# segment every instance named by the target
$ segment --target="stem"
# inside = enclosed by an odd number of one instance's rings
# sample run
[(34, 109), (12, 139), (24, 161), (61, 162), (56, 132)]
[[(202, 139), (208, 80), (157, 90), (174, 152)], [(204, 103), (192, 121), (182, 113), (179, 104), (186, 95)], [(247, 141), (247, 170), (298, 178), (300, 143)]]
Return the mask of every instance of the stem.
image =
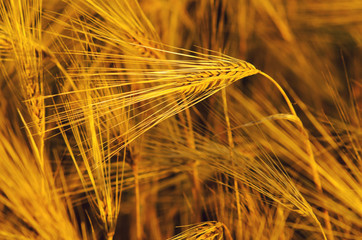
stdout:
[(260, 71), (259, 73), (264, 76), (269, 80), (277, 87), (279, 91), (282, 95), (286, 102), (290, 110), (293, 115), (297, 116), (296, 112), (290, 100), (285, 92), (281, 86), (271, 77), (267, 74), (263, 72)]
[[(323, 190), (317, 168), (317, 164), (314, 156), (310, 140), (309, 141), (309, 136), (301, 121), (297, 115), (295, 110), (290, 100), (283, 89), (282, 88), (274, 79), (265, 73), (260, 71), (259, 73), (264, 76), (274, 84), (278, 89), (282, 95), (286, 102), (292, 114), (298, 117), (298, 121), (296, 123), (300, 126), (302, 133), (305, 137), (305, 142), (307, 153), (309, 157), (310, 165), (312, 169), (313, 180), (315, 184), (318, 191), (323, 195)], [(334, 238), (332, 233), (332, 229), (331, 225), (328, 211), (324, 208), (324, 218), (326, 227), (328, 230), (328, 235), (331, 240), (335, 239)], [(318, 219), (314, 216), (312, 216), (317, 222), (318, 225), (321, 229), (324, 239), (328, 239), (327, 238), (323, 229)]]
[(225, 239), (233, 240), (233, 239), (229, 230), (226, 225), (222, 223), (223, 229), (224, 229), (224, 233), (227, 238)]
[[(235, 165), (233, 153), (234, 145), (232, 133), (230, 125), (230, 119), (228, 113), (228, 108), (226, 94), (226, 90), (224, 87), (222, 90), (222, 95), (224, 110), (225, 119), (227, 127), (227, 133), (229, 148), (230, 157), (232, 164), (233, 169)], [(236, 231), (237, 237), (237, 239), (241, 239), (242, 233), (242, 229), (241, 208), (240, 203), (239, 188), (238, 183), (236, 178), (234, 178), (234, 184), (235, 192), (236, 204), (237, 208), (238, 222), (237, 223), (238, 227)]]
[[(199, 196), (201, 195), (201, 190), (198, 167), (200, 161), (196, 160), (193, 164), (192, 181), (193, 179), (193, 187), (192, 191), (193, 195), (195, 210), (195, 222), (200, 222), (201, 220), (201, 208)], [(196, 149), (195, 144), (191, 115), (189, 107), (185, 110), (187, 122), (187, 127), (188, 145), (192, 150)]]
[[(310, 165), (312, 169), (313, 180), (316, 186), (318, 192), (322, 195), (323, 195), (323, 190), (320, 178), (318, 172), (317, 165), (313, 152), (310, 140), (308, 134), (305, 129), (301, 121), (299, 121), (301, 126), (302, 132), (305, 137), (305, 143), (307, 147), (307, 151), (310, 161)], [(334, 240), (334, 237), (332, 231), (332, 227), (330, 221), (329, 212), (325, 209), (323, 210), (324, 214), (324, 219), (326, 227), (328, 231), (328, 238), (332, 240)], [(324, 231), (323, 234), (325, 238), (326, 238), (324, 234)]]
[[(195, 217), (194, 221), (196, 222), (200, 222), (201, 220), (201, 207), (200, 203), (201, 189), (198, 169), (199, 161), (195, 160), (192, 166), (192, 180), (193, 184), (192, 191), (193, 198), (195, 211), (194, 210)], [(187, 144), (190, 149), (196, 149), (195, 144), (195, 142), (193, 130), (191, 113), (189, 108), (185, 108), (187, 129), (186, 127), (185, 130), (187, 138)], [(186, 102), (186, 99), (184, 95), (182, 95), (182, 99)]]
[(136, 236), (137, 240), (141, 240), (142, 238), (141, 224), (140, 213), (140, 194), (139, 187), (138, 168), (138, 156), (137, 156), (133, 167), (133, 171), (135, 179), (135, 195), (136, 213)]

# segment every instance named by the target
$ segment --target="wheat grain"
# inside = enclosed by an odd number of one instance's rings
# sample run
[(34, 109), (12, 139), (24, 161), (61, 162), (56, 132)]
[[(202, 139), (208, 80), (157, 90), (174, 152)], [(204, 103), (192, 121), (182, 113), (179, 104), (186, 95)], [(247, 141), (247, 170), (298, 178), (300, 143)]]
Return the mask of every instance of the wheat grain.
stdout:
[(226, 62), (222, 61), (217, 63), (215, 67), (194, 74), (186, 75), (185, 78), (180, 79), (179, 84), (182, 88), (181, 92), (187, 96), (188, 95), (200, 93), (202, 92), (219, 90), (222, 88), (227, 86), (240, 79), (259, 73), (259, 71), (251, 64), (244, 61), (232, 62)]

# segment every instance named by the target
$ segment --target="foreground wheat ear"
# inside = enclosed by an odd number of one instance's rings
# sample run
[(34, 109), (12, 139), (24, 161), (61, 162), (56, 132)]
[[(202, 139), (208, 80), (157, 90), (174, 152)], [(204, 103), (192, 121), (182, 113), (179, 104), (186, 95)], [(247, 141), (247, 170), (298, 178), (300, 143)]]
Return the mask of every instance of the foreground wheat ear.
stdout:
[[(47, 106), (47, 109), (53, 109), (55, 114), (46, 117), (46, 124), (57, 124), (48, 131), (61, 128), (67, 130), (84, 125), (91, 118), (101, 120), (104, 127), (122, 130), (119, 136), (103, 141), (104, 146), (111, 147), (110, 156), (116, 154), (128, 144), (157, 124), (170, 117), (192, 106), (231, 84), (246, 77), (260, 73), (265, 76), (275, 84), (285, 99), (292, 113), (296, 114), (288, 98), (278, 83), (264, 73), (257, 69), (250, 63), (224, 55), (210, 55), (184, 50), (177, 52), (152, 48), (152, 50), (164, 53), (168, 59), (178, 58), (181, 60), (169, 60), (122, 55), (116, 55), (112, 53), (92, 53), (96, 56), (92, 60), (86, 59), (88, 67), (79, 64), (69, 67), (63, 77), (65, 83), (70, 82), (74, 89), (44, 97), (54, 99), (55, 104)], [(99, 59), (105, 62), (90, 71), (89, 64), (98, 63)], [(114, 125), (106, 124), (116, 118), (121, 120)], [(100, 136), (105, 133), (101, 127), (97, 131)], [(140, 70), (140, 66), (147, 66)], [(151, 47), (141, 46), (145, 48)]]

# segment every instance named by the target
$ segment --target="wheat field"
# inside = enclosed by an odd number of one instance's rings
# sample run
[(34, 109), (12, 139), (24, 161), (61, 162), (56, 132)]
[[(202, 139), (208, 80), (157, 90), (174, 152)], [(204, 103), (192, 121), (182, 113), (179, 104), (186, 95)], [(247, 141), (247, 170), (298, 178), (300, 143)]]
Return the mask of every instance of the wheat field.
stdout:
[(0, 0), (0, 239), (9, 240), (22, 239), (113, 240), (170, 239), (218, 240), (245, 239), (267, 240), (310, 239), (362, 239), (362, 70), (362, 0), (300, 1), (263, 0)]

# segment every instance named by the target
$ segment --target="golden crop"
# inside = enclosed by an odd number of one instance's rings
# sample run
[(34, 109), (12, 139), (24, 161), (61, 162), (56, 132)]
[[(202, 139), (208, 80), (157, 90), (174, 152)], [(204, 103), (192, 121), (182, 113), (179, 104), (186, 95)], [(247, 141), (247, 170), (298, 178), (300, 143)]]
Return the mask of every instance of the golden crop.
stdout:
[(0, 239), (98, 239), (168, 239), (172, 240), (235, 239), (362, 239), (362, 132), (361, 128), (362, 92), (361, 74), (362, 40), (362, 0), (313, 1), (247, 0), (1, 0), (0, 8)]

